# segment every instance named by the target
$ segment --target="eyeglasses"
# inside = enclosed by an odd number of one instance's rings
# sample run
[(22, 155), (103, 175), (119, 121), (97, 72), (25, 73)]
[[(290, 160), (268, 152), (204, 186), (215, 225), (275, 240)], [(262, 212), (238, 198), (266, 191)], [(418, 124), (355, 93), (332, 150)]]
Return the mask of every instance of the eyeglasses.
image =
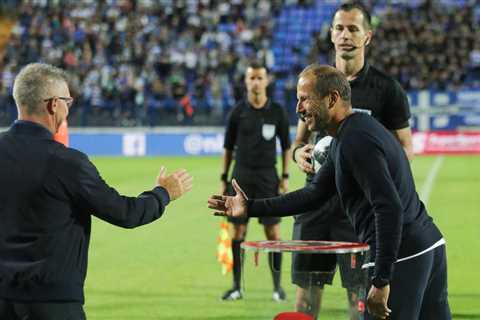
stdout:
[(44, 102), (48, 102), (53, 100), (53, 99), (57, 98), (61, 100), (65, 101), (65, 104), (66, 102), (68, 109), (73, 103), (74, 99), (71, 97), (66, 97), (56, 96), (54, 97), (48, 98), (43, 100)]

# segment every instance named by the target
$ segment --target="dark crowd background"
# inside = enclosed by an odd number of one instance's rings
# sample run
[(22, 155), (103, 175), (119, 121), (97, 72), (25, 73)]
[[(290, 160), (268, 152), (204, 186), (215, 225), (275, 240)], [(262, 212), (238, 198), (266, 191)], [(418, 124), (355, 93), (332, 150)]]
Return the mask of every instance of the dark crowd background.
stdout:
[[(287, 108), (291, 122), (295, 123), (296, 75), (311, 62), (333, 63), (332, 45), (329, 40), (329, 29), (333, 11), (343, 1), (259, 0), (216, 1), (212, 0), (142, 0), (64, 1), (40, 0), (22, 1), (2, 0), (0, 25), (10, 33), (0, 52), (0, 126), (8, 126), (16, 116), (16, 110), (11, 94), (14, 77), (21, 67), (29, 62), (42, 61), (65, 68), (71, 75), (75, 101), (69, 117), (70, 126), (103, 126), (222, 125), (229, 110), (244, 94), (243, 73), (250, 60), (260, 60), (268, 67), (272, 78), (268, 93)], [(407, 91), (476, 89), (480, 88), (480, 7), (477, 1), (456, 0), (410, 1), (363, 1), (373, 14), (374, 38), (368, 53), (368, 61), (397, 79)]]

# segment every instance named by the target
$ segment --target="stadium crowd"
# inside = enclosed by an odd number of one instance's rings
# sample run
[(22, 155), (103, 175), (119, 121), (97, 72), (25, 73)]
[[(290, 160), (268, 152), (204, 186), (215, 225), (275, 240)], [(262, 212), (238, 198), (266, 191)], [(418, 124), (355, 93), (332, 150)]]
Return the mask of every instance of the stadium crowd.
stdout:
[[(30, 62), (41, 61), (62, 67), (71, 72), (76, 101), (70, 117), (70, 124), (85, 126), (122, 126), (196, 124), (222, 124), (226, 113), (244, 93), (243, 75), (245, 65), (253, 58), (263, 60), (273, 71), (274, 79), (287, 79), (269, 90), (285, 91), (283, 103), (288, 106), (296, 103), (291, 78), (297, 74), (294, 68), (288, 73), (274, 71), (279, 62), (272, 49), (274, 38), (276, 19), (285, 8), (298, 7), (307, 9), (318, 4), (313, 0), (237, 1), (194, 0), (184, 1), (163, 0), (159, 2), (150, 0), (64, 1), (30, 0), (14, 8), (17, 20), (0, 62), (0, 125), (8, 125), (17, 113), (10, 95), (14, 76), (22, 66)], [(386, 1), (366, 1), (376, 12), (377, 27), (369, 59), (399, 80), (406, 90), (427, 88), (446, 89), (479, 85), (480, 50), (478, 20), (471, 6), (445, 6), (428, 1), (418, 7), (381, 5)], [(304, 45), (310, 52), (298, 64), (303, 66), (312, 61), (331, 61), (331, 46), (327, 28), (319, 23), (313, 39)]]

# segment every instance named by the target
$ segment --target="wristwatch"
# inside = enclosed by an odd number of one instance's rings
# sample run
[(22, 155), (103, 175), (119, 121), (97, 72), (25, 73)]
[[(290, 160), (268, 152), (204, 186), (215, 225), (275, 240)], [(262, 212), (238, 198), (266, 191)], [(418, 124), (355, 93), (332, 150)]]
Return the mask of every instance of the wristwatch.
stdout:
[(377, 277), (373, 277), (371, 281), (373, 286), (379, 289), (380, 289), (388, 285), (389, 285), (390, 281), (387, 279), (386, 279), (376, 276)]

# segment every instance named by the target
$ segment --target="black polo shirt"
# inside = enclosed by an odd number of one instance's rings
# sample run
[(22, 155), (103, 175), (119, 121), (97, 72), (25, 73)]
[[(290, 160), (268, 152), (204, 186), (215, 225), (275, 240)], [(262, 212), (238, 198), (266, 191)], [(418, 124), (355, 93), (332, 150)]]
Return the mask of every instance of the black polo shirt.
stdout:
[(405, 92), (397, 81), (392, 78), (381, 71), (370, 65), (366, 62), (364, 66), (358, 74), (357, 78), (350, 82), (352, 92), (352, 96), (351, 100), (353, 109), (359, 111), (364, 111), (370, 114), (386, 127), (389, 130), (396, 130), (405, 128), (409, 126), (410, 111), (408, 99)]
[(291, 144), (289, 133), (289, 128), (288, 117), (285, 109), (275, 102), (268, 100), (265, 106), (259, 109), (255, 108), (245, 99), (234, 107), (228, 116), (224, 144), (225, 149), (235, 151), (235, 156), (236, 166), (239, 166), (251, 169), (272, 168), (276, 163), (276, 137), (279, 138), (282, 150), (285, 151), (289, 149)]
[[(374, 117), (389, 130), (396, 130), (409, 127), (410, 109), (407, 95), (398, 82), (378, 69), (365, 62), (364, 66), (353, 81), (350, 81), (351, 90), (352, 94), (351, 101), (353, 109), (357, 112), (364, 112)], [(334, 220), (346, 220), (346, 216), (337, 214), (340, 208), (337, 196), (318, 209), (318, 213), (312, 214), (295, 216), (298, 222), (305, 223), (316, 221), (317, 223), (323, 221), (331, 223)], [(316, 134), (311, 142), (315, 143), (322, 138), (325, 134)], [(314, 175), (307, 175), (307, 182), (311, 181)]]

